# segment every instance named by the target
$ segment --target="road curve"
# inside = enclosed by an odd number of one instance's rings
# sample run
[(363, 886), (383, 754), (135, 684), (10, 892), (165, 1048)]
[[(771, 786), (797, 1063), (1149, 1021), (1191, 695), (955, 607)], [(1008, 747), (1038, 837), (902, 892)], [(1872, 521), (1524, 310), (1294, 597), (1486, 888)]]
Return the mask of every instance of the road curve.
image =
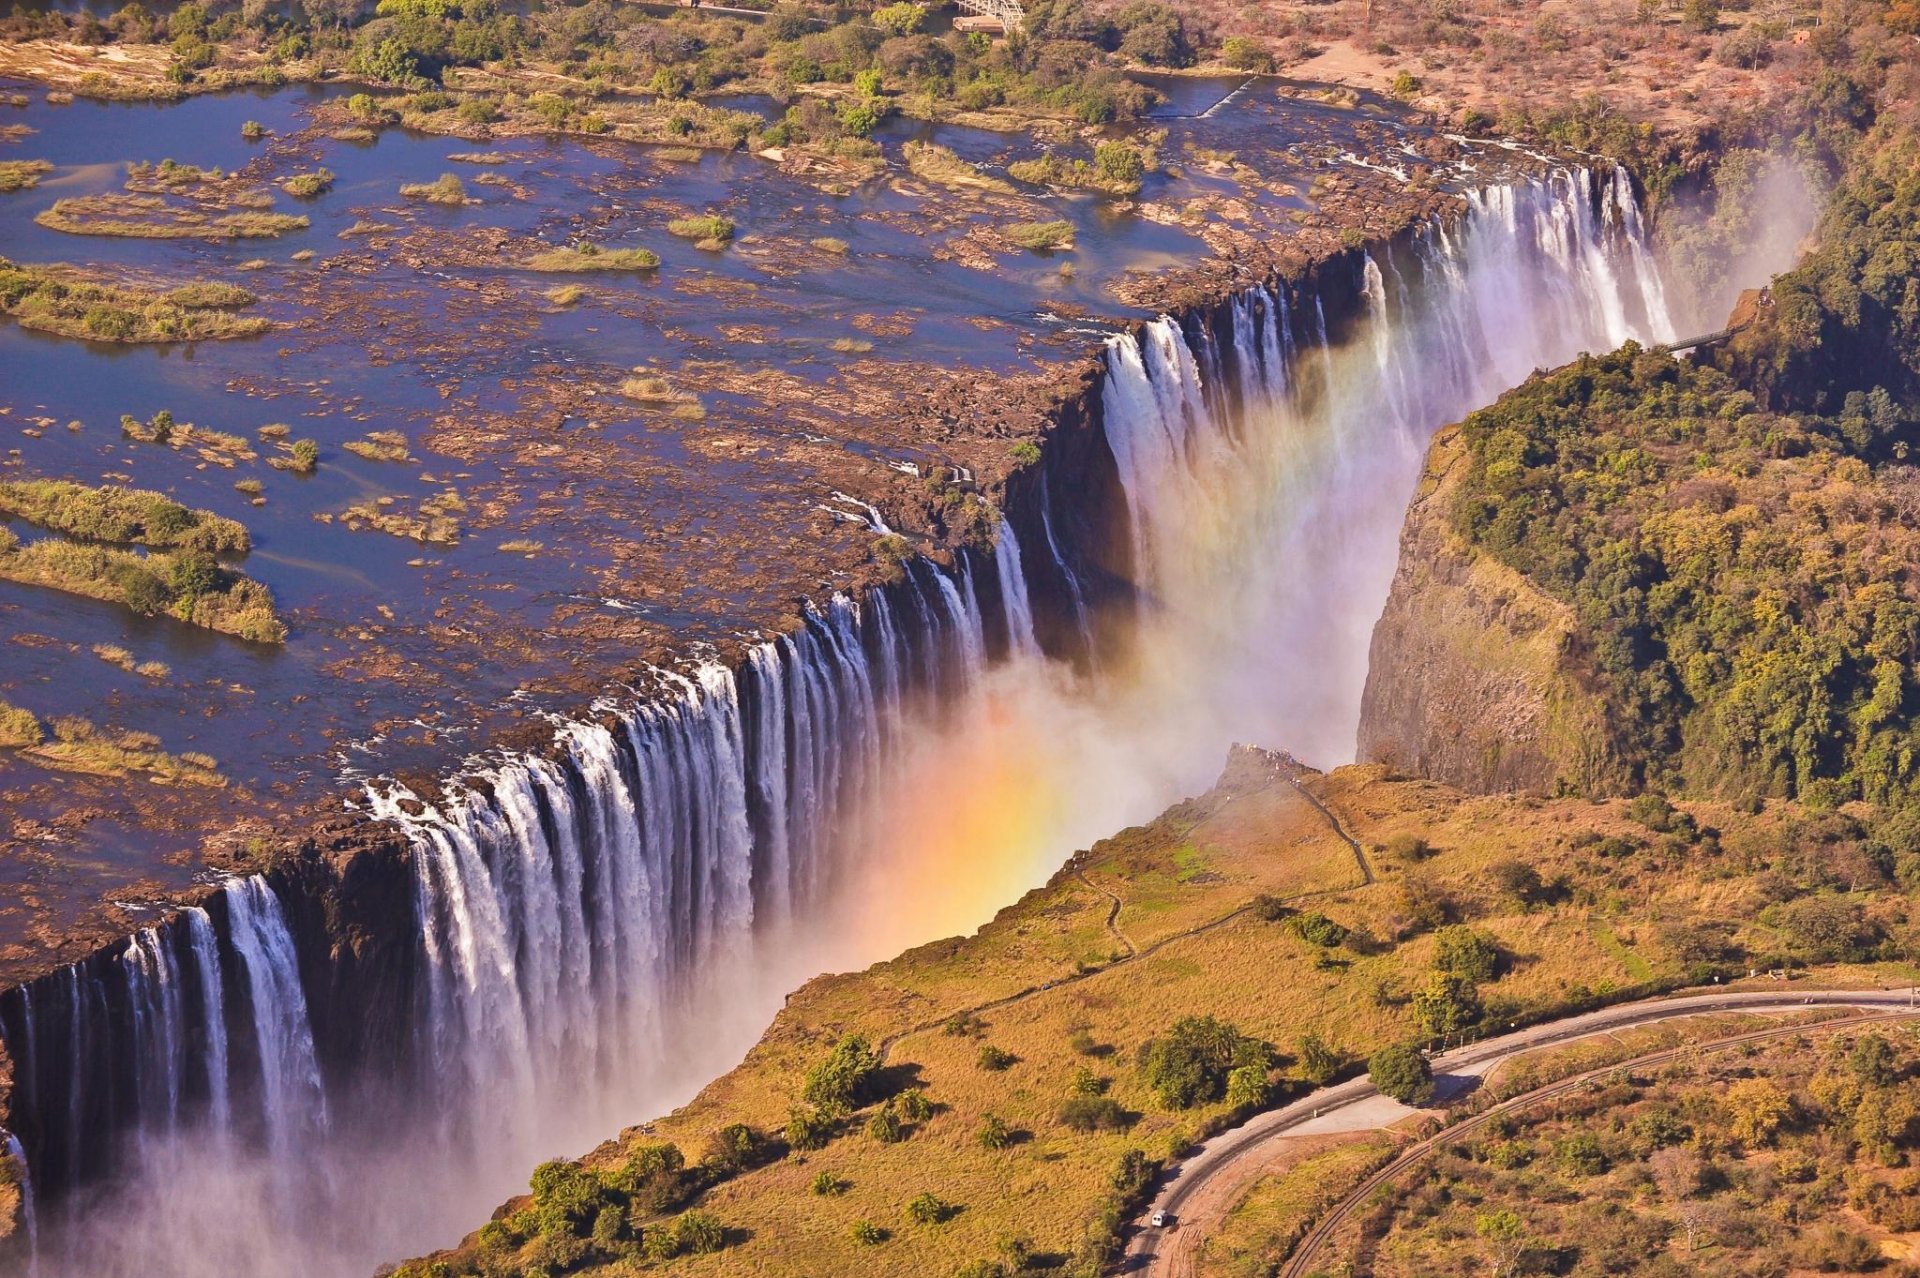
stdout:
[[(1281, 1148), (1282, 1139), (1321, 1132), (1375, 1130), (1415, 1112), (1380, 1095), (1363, 1077), (1322, 1089), (1211, 1138), (1175, 1168), (1137, 1222), (1117, 1271), (1149, 1278), (1190, 1278), (1197, 1249)], [(1605, 1008), (1492, 1038), (1431, 1058), (1439, 1096), (1456, 1095), (1501, 1062), (1528, 1051), (1677, 1019), (1721, 1012), (1786, 1013), (1821, 1005), (1920, 1014), (1912, 990), (1800, 990), (1727, 991), (1659, 998)], [(1165, 1211), (1174, 1224), (1158, 1231), (1144, 1226), (1154, 1213)]]

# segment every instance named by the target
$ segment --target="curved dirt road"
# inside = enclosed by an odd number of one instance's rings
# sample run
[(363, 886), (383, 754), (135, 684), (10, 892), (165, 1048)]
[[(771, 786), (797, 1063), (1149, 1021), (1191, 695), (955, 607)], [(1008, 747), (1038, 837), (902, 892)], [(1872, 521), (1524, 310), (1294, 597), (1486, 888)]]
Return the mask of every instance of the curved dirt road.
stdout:
[[(1284, 1157), (1295, 1138), (1381, 1129), (1418, 1112), (1383, 1096), (1363, 1077), (1320, 1090), (1211, 1138), (1173, 1171), (1138, 1220), (1118, 1272), (1155, 1278), (1189, 1278), (1196, 1271), (1197, 1249), (1262, 1173)], [(1489, 1039), (1432, 1058), (1438, 1097), (1443, 1100), (1466, 1090), (1499, 1063), (1531, 1050), (1687, 1017), (1720, 1012), (1783, 1013), (1806, 1010), (1810, 1006), (1836, 1006), (1876, 1012), (1915, 1012), (1911, 990), (1860, 990), (1734, 991), (1661, 998), (1602, 1009)], [(1159, 1231), (1145, 1226), (1154, 1212), (1166, 1211), (1174, 1224)]]

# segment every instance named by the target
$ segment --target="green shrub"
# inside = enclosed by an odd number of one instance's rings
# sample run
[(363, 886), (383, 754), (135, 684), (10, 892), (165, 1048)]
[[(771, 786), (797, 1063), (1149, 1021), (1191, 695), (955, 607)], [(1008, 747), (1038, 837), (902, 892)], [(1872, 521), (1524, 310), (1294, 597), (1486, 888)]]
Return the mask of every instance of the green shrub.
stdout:
[(1395, 1044), (1379, 1049), (1368, 1060), (1369, 1079), (1381, 1094), (1405, 1104), (1420, 1106), (1432, 1097), (1433, 1079), (1430, 1063), (1417, 1046), (1406, 1044)]
[(1316, 1035), (1309, 1033), (1301, 1037), (1296, 1049), (1296, 1069), (1302, 1079), (1315, 1086), (1324, 1086), (1336, 1076), (1343, 1062), (1340, 1054), (1331, 1048)]
[(1063, 1102), (1058, 1112), (1058, 1118), (1061, 1124), (1077, 1132), (1110, 1131), (1125, 1131), (1132, 1125), (1132, 1115), (1117, 1101), (1111, 1097), (1098, 1095), (1076, 1095)]
[(1241, 1034), (1235, 1026), (1207, 1016), (1182, 1018), (1162, 1037), (1149, 1042), (1141, 1049), (1140, 1062), (1145, 1081), (1168, 1108), (1182, 1109), (1219, 1100), (1225, 1095), (1231, 1070), (1244, 1065), (1267, 1066), (1271, 1053), (1265, 1044)]
[(827, 1058), (808, 1070), (803, 1087), (803, 1099), (829, 1115), (849, 1112), (871, 1100), (881, 1063), (864, 1036), (848, 1035), (839, 1040)]
[(1347, 928), (1316, 911), (1304, 911), (1293, 915), (1288, 920), (1288, 926), (1298, 936), (1309, 943), (1326, 948), (1331, 948), (1340, 945), (1349, 936)]
[(849, 1236), (857, 1243), (870, 1246), (884, 1243), (890, 1236), (888, 1231), (866, 1218), (853, 1222), (849, 1228)]
[(1437, 970), (1451, 974), (1469, 982), (1489, 981), (1493, 978), (1500, 964), (1501, 952), (1497, 942), (1489, 933), (1462, 925), (1449, 925), (1435, 931), (1435, 950), (1432, 966)]
[(1012, 1144), (1013, 1135), (1005, 1121), (997, 1115), (988, 1114), (983, 1119), (975, 1134), (976, 1142), (983, 1148), (990, 1150), (1002, 1150)]
[(882, 1144), (898, 1143), (907, 1137), (908, 1131), (893, 1106), (889, 1104), (876, 1111), (869, 1120), (866, 1128), (868, 1136)]
[(980, 1069), (997, 1072), (1010, 1068), (1018, 1060), (1013, 1054), (990, 1044), (982, 1044), (977, 1055), (976, 1062)]
[(731, 220), (721, 216), (709, 214), (673, 220), (668, 223), (667, 230), (675, 236), (705, 243), (725, 243), (733, 238), (736, 228)]
[(1255, 41), (1244, 37), (1234, 36), (1225, 40), (1221, 47), (1221, 58), (1228, 65), (1239, 70), (1260, 73), (1271, 73), (1276, 65), (1273, 55)]
[(1070, 247), (1073, 239), (1073, 228), (1072, 223), (1062, 220), (1040, 223), (1015, 223), (1002, 227), (1002, 233), (1008, 240), (1021, 248), (1036, 252), (1048, 251)]
[(922, 1192), (909, 1201), (904, 1210), (909, 1220), (919, 1225), (934, 1225), (944, 1223), (958, 1213), (958, 1207), (929, 1192)]
[(793, 1108), (783, 1133), (788, 1144), (795, 1151), (809, 1152), (825, 1148), (835, 1133), (837, 1123), (834, 1115), (819, 1107)]

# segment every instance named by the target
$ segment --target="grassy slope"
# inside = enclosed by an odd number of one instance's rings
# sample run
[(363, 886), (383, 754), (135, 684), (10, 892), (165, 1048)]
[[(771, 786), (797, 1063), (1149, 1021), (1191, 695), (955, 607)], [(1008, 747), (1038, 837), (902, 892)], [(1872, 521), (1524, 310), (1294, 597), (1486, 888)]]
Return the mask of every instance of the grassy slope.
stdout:
[[(1135, 1049), (1186, 1014), (1213, 1013), (1288, 1050), (1308, 1031), (1358, 1055), (1413, 1032), (1404, 995), (1422, 980), (1435, 944), (1414, 921), (1410, 898), (1438, 891), (1514, 955), (1509, 973), (1482, 991), (1495, 1017), (1563, 1005), (1592, 991), (1627, 993), (1642, 962), (1664, 983), (1682, 980), (1684, 935), (1670, 930), (1686, 920), (1747, 919), (1737, 940), (1758, 954), (1783, 944), (1760, 914), (1784, 863), (1768, 851), (1801, 844), (1787, 804), (1748, 818), (1709, 804), (1693, 809), (1701, 822), (1725, 831), (1717, 846), (1677, 847), (1626, 817), (1624, 805), (1466, 797), (1431, 783), (1388, 779), (1380, 768), (1348, 768), (1309, 783), (1364, 845), (1377, 848), (1411, 833), (1439, 850), (1413, 868), (1379, 858), (1380, 882), (1360, 888), (1350, 848), (1282, 779), (1252, 785), (1242, 769), (1217, 791), (1085, 852), (1052, 884), (1009, 908), (977, 936), (923, 947), (863, 973), (819, 979), (796, 993), (749, 1059), (681, 1111), (605, 1147), (588, 1163), (617, 1164), (630, 1145), (668, 1138), (698, 1159), (711, 1133), (734, 1121), (777, 1130), (798, 1098), (803, 1074), (843, 1031), (892, 1040), (890, 1062), (943, 1108), (907, 1141), (889, 1147), (864, 1135), (864, 1112), (823, 1152), (782, 1158), (711, 1189), (700, 1203), (736, 1231), (732, 1246), (664, 1266), (697, 1274), (942, 1274), (993, 1252), (999, 1236), (1026, 1234), (1044, 1251), (1071, 1252), (1106, 1193), (1120, 1153), (1135, 1147), (1160, 1157), (1226, 1111), (1222, 1104), (1174, 1114), (1157, 1105), (1132, 1064)], [(1377, 955), (1341, 950), (1319, 965), (1316, 948), (1244, 907), (1256, 893), (1324, 893), (1313, 905), (1388, 942)], [(1113, 1078), (1111, 1094), (1143, 1117), (1127, 1134), (1075, 1135), (1054, 1120), (1081, 1065)], [(1524, 910), (1490, 888), (1490, 866), (1515, 857), (1565, 881), (1557, 903)], [(948, 1035), (938, 1026), (949, 1014), (1052, 981), (1054, 985), (984, 1013), (981, 1037)], [(902, 1205), (925, 1190), (965, 1208), (944, 1226), (909, 1225)], [(974, 1135), (988, 1113), (1029, 1136), (1003, 1151), (981, 1148)], [(1012, 1052), (1019, 1060), (1002, 1073), (975, 1064), (982, 1041)], [(878, 1247), (853, 1243), (848, 1228), (870, 1218), (894, 1235)], [(808, 1188), (822, 1170), (851, 1182), (843, 1197), (816, 1197)], [(1629, 839), (1639, 850), (1615, 857), (1597, 855), (1592, 835)], [(1067, 980), (1129, 942), (1142, 956)], [(1860, 894), (1896, 927), (1901, 897)], [(1120, 941), (1105, 931), (1106, 891), (1118, 896)], [(1083, 1056), (1068, 1041), (1083, 1029), (1103, 1051)], [(598, 1272), (624, 1272), (646, 1262), (619, 1258)], [(453, 1257), (455, 1273), (482, 1263), (472, 1252)], [(500, 1254), (495, 1272), (519, 1272), (519, 1262)]]

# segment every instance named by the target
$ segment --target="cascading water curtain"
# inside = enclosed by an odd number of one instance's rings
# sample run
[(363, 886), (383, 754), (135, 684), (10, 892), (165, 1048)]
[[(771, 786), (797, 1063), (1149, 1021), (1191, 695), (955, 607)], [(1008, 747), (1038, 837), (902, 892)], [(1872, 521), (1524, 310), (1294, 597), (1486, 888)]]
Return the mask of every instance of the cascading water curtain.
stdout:
[[(1174, 755), (1211, 769), (1234, 739), (1281, 745), (1324, 767), (1352, 758), (1370, 633), (1391, 582), (1400, 523), (1434, 430), (1484, 404), (1531, 373), (1630, 340), (1672, 341), (1674, 326), (1625, 171), (1596, 176), (1582, 169), (1471, 193), (1464, 218), (1430, 223), (1403, 248), (1368, 251), (1358, 262), (1359, 312), (1331, 342), (1322, 298), (1259, 286), (1234, 296), (1226, 333), (1164, 317), (1109, 343), (1102, 421), (1128, 505), (1134, 582), (1144, 613), (1133, 642), (1128, 693)], [(1168, 763), (1189, 787), (1207, 775)]]
[[(896, 755), (922, 705), (981, 715), (996, 683), (1041, 666), (1022, 554), (1041, 556), (1069, 598), (1048, 601), (1090, 647), (1098, 630), (1042, 486), (1025, 549), (1003, 523), (992, 558), (962, 555), (951, 573), (916, 559), (893, 588), (822, 603), (794, 632), (752, 648), (737, 668), (711, 664), (659, 675), (653, 687), (558, 727), (553, 749), (479, 766), (429, 804), (394, 788), (371, 792), (366, 807), (411, 836), (418, 938), (412, 1073), (385, 1081), (404, 1105), (367, 1117), (322, 1082), (286, 914), (265, 879), (235, 880), (214, 905), (136, 938), (116, 959), (80, 965), (0, 999), (0, 1026), (21, 1079), (12, 1112), (33, 1174), (44, 1275), (167, 1274), (163, 1257), (220, 1254), (220, 1270), (321, 1278), (450, 1240), (546, 1157), (578, 1149), (634, 1117), (647, 1079), (734, 996), (711, 981), (747, 976), (746, 956), (817, 921), (827, 900), (863, 874), (849, 830), (873, 797), (901, 791)], [(999, 740), (1024, 733), (1017, 788), (1074, 806), (1073, 825), (1037, 823), (1019, 864), (1063, 856), (1062, 828), (1091, 838), (1205, 785), (1233, 739), (1285, 746), (1318, 763), (1351, 753), (1369, 630), (1387, 591), (1401, 516), (1432, 430), (1577, 351), (1673, 333), (1627, 180), (1577, 172), (1477, 194), (1455, 224), (1434, 224), (1399, 252), (1374, 251), (1337, 298), (1256, 287), (1234, 297), (1221, 332), (1164, 318), (1109, 344), (1103, 424), (1127, 502), (1139, 611), (1126, 652), (1103, 653), (1097, 681), (1031, 678), (994, 702)], [(116, 1172), (122, 1187), (109, 1230), (56, 1227), (79, 1186)], [(977, 794), (959, 766), (919, 770), (953, 794)], [(779, 994), (749, 1004), (747, 1042)], [(757, 953), (778, 981), (805, 977)]]

